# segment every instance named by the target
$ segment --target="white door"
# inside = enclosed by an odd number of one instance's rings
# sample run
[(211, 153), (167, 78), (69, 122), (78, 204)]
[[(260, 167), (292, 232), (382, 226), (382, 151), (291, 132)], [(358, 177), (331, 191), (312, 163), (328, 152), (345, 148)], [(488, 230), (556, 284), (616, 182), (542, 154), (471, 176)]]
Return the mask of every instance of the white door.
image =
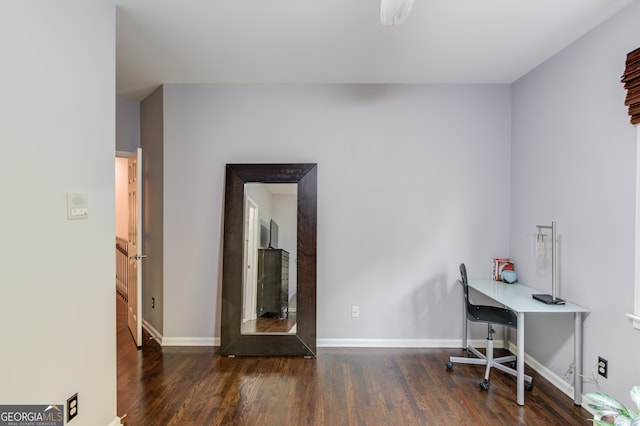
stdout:
[(128, 202), (129, 208), (128, 231), (128, 251), (129, 255), (128, 274), (128, 326), (138, 347), (142, 346), (142, 299), (141, 295), (142, 279), (142, 272), (141, 261), (145, 256), (141, 253), (142, 245), (142, 148), (137, 148), (136, 152), (132, 153), (128, 160)]
[(244, 257), (245, 261), (245, 273), (243, 291), (243, 322), (257, 319), (257, 263), (256, 258), (257, 254), (259, 225), (258, 206), (254, 201), (247, 197), (245, 223), (245, 253)]

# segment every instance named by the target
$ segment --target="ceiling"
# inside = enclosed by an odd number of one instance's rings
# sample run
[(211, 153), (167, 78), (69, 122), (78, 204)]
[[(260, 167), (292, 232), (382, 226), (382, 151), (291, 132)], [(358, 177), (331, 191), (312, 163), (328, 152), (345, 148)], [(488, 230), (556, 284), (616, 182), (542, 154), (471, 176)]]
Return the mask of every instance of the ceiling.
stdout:
[(118, 98), (141, 100), (161, 83), (499, 83), (510, 84), (623, 8), (634, 0), (416, 0), (408, 18), (402, 25), (387, 27), (380, 24), (379, 0), (116, 0), (116, 85)]

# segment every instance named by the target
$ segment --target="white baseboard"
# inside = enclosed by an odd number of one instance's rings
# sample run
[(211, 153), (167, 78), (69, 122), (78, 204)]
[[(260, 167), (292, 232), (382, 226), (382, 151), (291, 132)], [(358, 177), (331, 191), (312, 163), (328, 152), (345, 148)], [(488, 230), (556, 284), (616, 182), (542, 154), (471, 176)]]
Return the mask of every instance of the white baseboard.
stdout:
[(155, 340), (163, 347), (176, 346), (220, 346), (220, 338), (214, 337), (165, 337), (146, 321), (144, 319), (142, 325), (151, 336)]
[(123, 426), (121, 422), (121, 418), (119, 417), (117, 417), (113, 419), (107, 426)]
[[(548, 381), (572, 400), (574, 399), (574, 386), (563, 378), (546, 367), (534, 358), (529, 355), (530, 354), (525, 353), (525, 364), (535, 371)], [(591, 408), (590, 408), (583, 398), (581, 405), (582, 408), (594, 415), (597, 413)], [(509, 349), (513, 354), (517, 353), (517, 345), (509, 341)]]
[[(525, 353), (525, 363), (531, 368), (572, 399), (574, 395), (574, 388), (572, 384), (568, 382), (562, 377), (553, 372), (527, 353)], [(510, 342), (509, 349), (513, 354), (517, 353), (517, 345)]]
[[(317, 347), (359, 347), (364, 348), (368, 347), (373, 348), (460, 348), (463, 342), (458, 339), (446, 339), (442, 340), (430, 339), (316, 339)], [(148, 324), (143, 321), (143, 326), (156, 341), (162, 346), (220, 346), (220, 337), (207, 338), (199, 337), (164, 337)], [(469, 344), (475, 347), (482, 348), (486, 348), (486, 339), (478, 339), (476, 340), (469, 340)], [(494, 348), (503, 348), (503, 340), (494, 340)]]
[(155, 340), (161, 345), (162, 345), (162, 337), (161, 333), (156, 330), (150, 323), (143, 319), (142, 322), (142, 327), (149, 333), (151, 337)]
[[(462, 339), (445, 339), (441, 340), (433, 339), (320, 339), (316, 342), (318, 347), (360, 347), (383, 348), (461, 348), (462, 344)], [(486, 348), (486, 339), (468, 340), (468, 344), (475, 347)], [(503, 348), (503, 340), (494, 340), (494, 348)]]
[(161, 346), (165, 347), (174, 346), (220, 346), (220, 338), (211, 338), (189, 337), (164, 337), (162, 340)]

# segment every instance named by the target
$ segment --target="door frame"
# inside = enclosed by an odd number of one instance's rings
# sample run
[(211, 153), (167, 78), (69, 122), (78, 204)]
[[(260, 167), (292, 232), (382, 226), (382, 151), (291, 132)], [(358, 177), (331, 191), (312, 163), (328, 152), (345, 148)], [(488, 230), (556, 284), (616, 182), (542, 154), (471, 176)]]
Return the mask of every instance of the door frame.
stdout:
[(256, 202), (247, 196), (246, 200), (245, 219), (245, 234), (244, 238), (245, 242), (244, 265), (245, 276), (243, 286), (243, 312), (242, 317), (243, 323), (257, 319), (257, 255), (259, 244), (259, 232), (260, 228), (259, 207)]
[[(140, 348), (142, 344), (141, 334), (142, 335), (141, 330), (143, 326), (142, 315), (143, 298), (144, 292), (142, 291), (143, 281), (141, 278), (137, 284), (138, 289), (137, 293), (137, 303), (138, 307), (137, 318), (138, 325), (140, 328), (140, 342), (136, 342), (132, 332), (132, 336), (137, 347)], [(132, 154), (138, 150), (138, 147), (135, 151), (121, 151), (117, 150), (115, 151), (114, 162), (118, 158), (128, 159)], [(127, 206), (126, 211), (129, 212), (128, 205), (129, 200), (128, 193), (128, 186), (123, 189), (127, 192), (124, 197), (127, 202)], [(140, 206), (139, 217), (142, 218), (142, 201), (140, 201)], [(140, 253), (142, 249), (142, 244), (140, 246), (136, 255)], [(138, 265), (138, 269), (142, 274), (142, 268), (140, 264)], [(128, 171), (125, 177), (128, 183)], [(138, 233), (142, 233), (141, 226)], [(141, 237), (138, 243), (142, 243)], [(129, 257), (135, 254), (130, 253)], [(116, 186), (116, 196), (118, 189)], [(129, 218), (126, 218), (127, 224)], [(115, 235), (115, 228), (114, 233)]]
[[(127, 287), (128, 325), (134, 339), (136, 346), (140, 348), (142, 344), (142, 260), (147, 256), (143, 254), (143, 243), (142, 220), (143, 215), (142, 202), (142, 171), (143, 165), (142, 148), (138, 147), (128, 158), (128, 207), (129, 215), (128, 219), (129, 263), (130, 267), (127, 276)], [(132, 254), (132, 246), (136, 248)], [(132, 285), (136, 287), (131, 289)]]

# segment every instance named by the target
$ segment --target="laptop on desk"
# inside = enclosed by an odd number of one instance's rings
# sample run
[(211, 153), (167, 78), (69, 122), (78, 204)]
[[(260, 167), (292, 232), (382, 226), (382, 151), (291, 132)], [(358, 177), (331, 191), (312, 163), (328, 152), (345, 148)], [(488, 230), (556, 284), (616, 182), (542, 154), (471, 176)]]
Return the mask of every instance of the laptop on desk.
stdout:
[(562, 305), (566, 304), (564, 300), (557, 297), (554, 299), (552, 295), (546, 294), (533, 294), (532, 297), (536, 300), (537, 300), (546, 304)]

